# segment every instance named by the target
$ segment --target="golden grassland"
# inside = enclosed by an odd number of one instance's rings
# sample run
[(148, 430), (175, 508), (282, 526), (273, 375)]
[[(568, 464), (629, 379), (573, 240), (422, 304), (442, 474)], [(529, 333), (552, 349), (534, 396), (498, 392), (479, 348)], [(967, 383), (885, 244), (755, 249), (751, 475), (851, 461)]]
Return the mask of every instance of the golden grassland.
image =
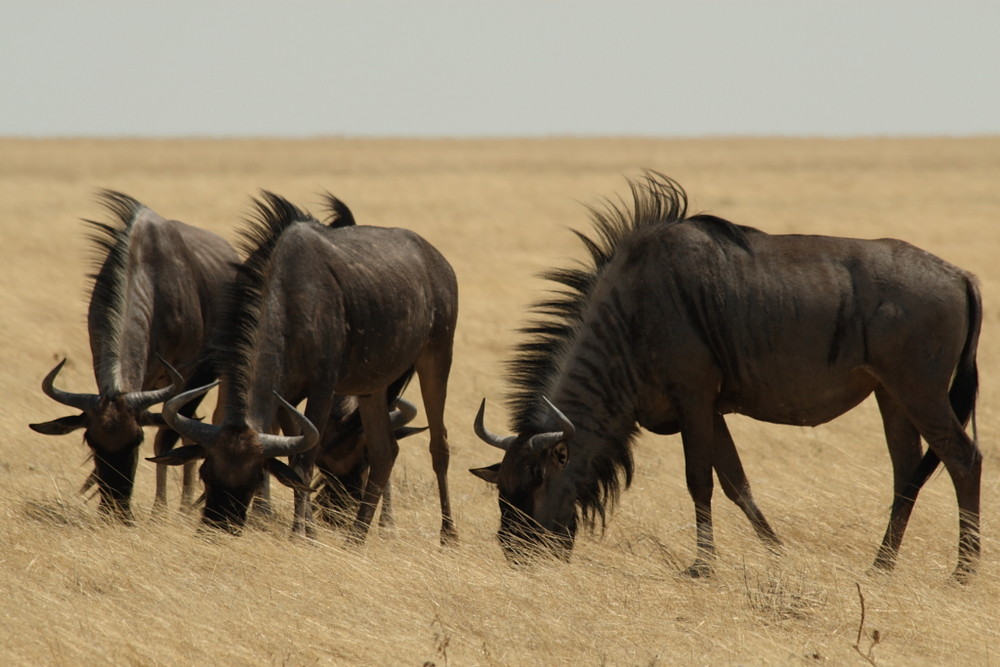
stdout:
[[(0, 140), (0, 396), (0, 664), (354, 664), (517, 665), (542, 664), (990, 664), (1000, 661), (1000, 567), (997, 517), (1000, 420), (1000, 308), (1000, 138), (858, 140), (345, 140)], [(545, 287), (537, 272), (584, 256), (569, 228), (589, 228), (585, 205), (628, 190), (624, 178), (648, 166), (674, 177), (688, 190), (693, 208), (771, 231), (904, 238), (980, 275), (986, 308), (980, 355), (979, 439), (985, 454), (983, 485), (984, 556), (979, 576), (965, 588), (948, 581), (956, 558), (957, 508), (948, 475), (935, 475), (918, 502), (895, 574), (868, 573), (891, 503), (890, 466), (874, 402), (815, 430), (777, 426), (735, 417), (729, 421), (760, 504), (787, 546), (779, 556), (760, 546), (743, 515), (716, 492), (717, 576), (696, 582), (676, 575), (694, 557), (693, 509), (685, 488), (679, 438), (643, 434), (636, 444), (636, 477), (602, 534), (581, 536), (572, 562), (507, 567), (494, 538), (498, 518), (495, 491), (465, 471), (498, 460), (472, 433), (471, 422), (482, 397), (490, 399), (492, 430), (503, 431), (504, 365), (530, 304)], [(439, 548), (437, 503), (425, 434), (404, 441), (394, 474), (397, 527), (373, 531), (365, 545), (350, 549), (339, 532), (324, 529), (314, 543), (289, 539), (290, 497), (280, 488), (275, 521), (256, 525), (239, 538), (197, 535), (196, 516), (178, 511), (179, 475), (173, 472), (169, 516), (152, 520), (153, 466), (141, 460), (136, 489), (137, 526), (106, 525), (77, 490), (87, 476), (86, 448), (77, 434), (56, 438), (34, 434), (26, 424), (67, 414), (38, 390), (41, 377), (63, 356), (70, 358), (60, 382), (74, 392), (94, 390), (85, 325), (90, 248), (81, 219), (103, 216), (93, 197), (97, 187), (124, 190), (164, 215), (211, 229), (232, 240), (260, 187), (316, 209), (325, 189), (345, 200), (362, 224), (410, 227), (436, 244), (455, 266), (461, 290), (461, 311), (447, 417), (453, 450), (450, 480), (461, 542), (454, 548)]]

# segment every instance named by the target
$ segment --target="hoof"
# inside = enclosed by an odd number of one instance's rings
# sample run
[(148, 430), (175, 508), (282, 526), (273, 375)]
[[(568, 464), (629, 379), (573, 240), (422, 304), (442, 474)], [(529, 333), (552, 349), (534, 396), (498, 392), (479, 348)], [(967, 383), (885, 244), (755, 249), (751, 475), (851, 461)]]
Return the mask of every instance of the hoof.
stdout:
[(289, 535), (290, 542), (291, 541), (298, 544), (319, 545), (320, 543), (315, 534), (315, 531), (305, 530), (307, 531), (292, 531)]
[(776, 537), (772, 538), (762, 538), (763, 543), (770, 553), (777, 556), (782, 556), (785, 552), (784, 544)]
[(181, 501), (180, 508), (179, 507), (181, 513), (185, 515), (190, 515), (194, 514), (198, 510), (200, 503), (195, 499), (186, 499)]
[(681, 573), (692, 579), (699, 579), (712, 577), (713, 569), (708, 563), (702, 561), (697, 561)]
[(975, 566), (960, 564), (951, 575), (951, 578), (954, 582), (963, 586), (969, 584), (976, 574)]
[(876, 557), (872, 565), (872, 570), (880, 571), (884, 573), (890, 572), (895, 569), (896, 559), (896, 554), (884, 554), (880, 552)]
[(873, 578), (880, 577), (884, 577), (890, 574), (893, 568), (889, 567), (884, 567), (877, 562), (867, 569), (865, 573), (867, 577)]
[(356, 547), (363, 545), (366, 539), (368, 531), (368, 526), (366, 525), (360, 527), (355, 524), (348, 532), (345, 541), (347, 545)]
[(453, 527), (449, 529), (442, 529), (440, 535), (440, 543), (442, 547), (455, 547), (459, 544), (458, 533)]
[(297, 521), (293, 523), (292, 530), (292, 536), (302, 538), (309, 540), (316, 540), (316, 528), (312, 522)]

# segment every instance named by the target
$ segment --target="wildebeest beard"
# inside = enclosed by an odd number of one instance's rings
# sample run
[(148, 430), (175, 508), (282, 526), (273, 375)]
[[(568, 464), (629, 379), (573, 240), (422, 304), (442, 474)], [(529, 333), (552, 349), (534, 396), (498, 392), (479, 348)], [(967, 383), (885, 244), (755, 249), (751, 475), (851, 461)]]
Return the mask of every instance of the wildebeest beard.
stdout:
[(577, 523), (576, 514), (572, 515), (568, 525), (560, 526), (558, 531), (547, 530), (536, 522), (527, 512), (517, 508), (509, 501), (501, 496), (500, 501), (500, 528), (497, 534), (498, 541), (508, 562), (514, 565), (525, 565), (540, 557), (551, 556), (564, 561), (569, 561), (573, 549)]
[(130, 503), (138, 457), (138, 447), (142, 440), (141, 436), (134, 444), (118, 451), (104, 451), (93, 448), (94, 471), (91, 478), (98, 488), (100, 499), (99, 509), (108, 516), (113, 516), (130, 525), (133, 519)]

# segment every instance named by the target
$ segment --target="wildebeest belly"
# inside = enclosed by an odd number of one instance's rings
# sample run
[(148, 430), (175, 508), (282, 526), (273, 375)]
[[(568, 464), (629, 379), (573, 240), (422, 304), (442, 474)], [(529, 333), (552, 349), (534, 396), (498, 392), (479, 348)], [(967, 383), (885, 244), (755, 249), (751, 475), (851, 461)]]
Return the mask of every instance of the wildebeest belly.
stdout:
[(738, 413), (763, 421), (782, 424), (813, 426), (827, 422), (843, 414), (863, 401), (877, 387), (878, 381), (864, 368), (858, 367), (848, 371), (838, 372), (833, 370), (805, 373), (787, 374), (781, 377), (771, 376), (760, 376), (752, 377), (736, 386), (724, 386), (717, 402), (718, 413)]
[(358, 328), (352, 334), (352, 342), (344, 352), (335, 390), (339, 395), (364, 395), (386, 386), (400, 376), (414, 363), (426, 341), (426, 333), (416, 334), (415, 330), (402, 323), (396, 326), (390, 324), (366, 329)]

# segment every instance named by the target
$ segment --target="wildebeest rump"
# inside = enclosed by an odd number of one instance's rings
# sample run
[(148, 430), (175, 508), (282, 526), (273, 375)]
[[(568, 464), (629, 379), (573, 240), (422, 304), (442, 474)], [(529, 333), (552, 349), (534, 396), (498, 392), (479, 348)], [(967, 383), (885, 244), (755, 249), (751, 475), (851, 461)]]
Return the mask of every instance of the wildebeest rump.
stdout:
[[(893, 465), (895, 502), (875, 565), (892, 568), (917, 492), (938, 459), (944, 462), (956, 490), (959, 509), (959, 554), (955, 577), (964, 581), (978, 563), (981, 453), (964, 429), (974, 409), (978, 383), (975, 355), (983, 312), (974, 276), (902, 241), (769, 234), (708, 215), (687, 216), (686, 194), (672, 179), (651, 172), (632, 184), (633, 210), (612, 204), (593, 210), (596, 239), (578, 233), (590, 253), (592, 265), (549, 272), (562, 291), (534, 308), (543, 317), (526, 328), (527, 338), (510, 364), (515, 435), (502, 438), (486, 431), (481, 410), (475, 425), (480, 438), (506, 451), (501, 464), (472, 471), (500, 487), (500, 542), (511, 559), (544, 546), (568, 558), (580, 517), (592, 525), (633, 475), (631, 443), (639, 425), (659, 434), (681, 433), (688, 489), (695, 503), (698, 554), (689, 571), (694, 576), (710, 573), (714, 554), (710, 505), (714, 470), (726, 495), (743, 510), (761, 538), (775, 545), (779, 540), (755, 503), (723, 414), (736, 413), (779, 424), (817, 425), (841, 415), (875, 392)], [(922, 468), (920, 436), (930, 445)]]
[[(219, 346), (226, 390), (221, 428), (180, 419), (171, 425), (200, 444), (200, 450), (169, 454), (173, 462), (204, 455), (201, 474), (206, 486), (205, 520), (228, 528), (242, 525), (252, 493), (260, 486), (266, 465), (272, 472), (279, 470), (272, 456), (295, 454), (294, 470), (281, 470), (278, 478), (296, 486), (295, 532), (309, 532), (313, 525), (306, 481), (311, 480), (317, 450), (312, 443), (264, 436), (273, 427), (277, 406), (276, 392), (296, 404), (306, 399), (305, 416), (323, 434), (336, 395), (357, 395), (370, 469), (352, 535), (364, 538), (399, 448), (390, 430), (386, 388), (412, 366), (418, 375), (430, 432), (430, 448), (439, 490), (442, 515), (442, 542), (455, 537), (447, 486), (449, 451), (443, 416), (457, 314), (457, 286), (451, 266), (428, 242), (409, 230), (359, 226), (327, 227), (279, 196), (265, 193), (246, 232), (248, 256), (236, 284), (235, 307), (224, 341)], [(198, 392), (189, 392), (168, 402), (163, 414), (170, 422), (172, 409)]]
[[(84, 427), (84, 437), (93, 452), (94, 470), (83, 488), (95, 483), (100, 491), (100, 507), (129, 522), (131, 518), (130, 503), (143, 425), (160, 425), (153, 448), (158, 453), (168, 451), (178, 436), (147, 409), (169, 397), (168, 376), (161, 359), (179, 368), (192, 388), (213, 380), (214, 370), (206, 350), (209, 333), (217, 324), (225, 285), (234, 277), (237, 253), (224, 238), (174, 220), (166, 220), (128, 195), (104, 190), (99, 199), (115, 218), (111, 223), (89, 221), (94, 228), (98, 262), (88, 312), (88, 329), (98, 394), (79, 394), (58, 390), (53, 384), (63, 364), (57, 365), (42, 382), (46, 395), (83, 413), (30, 426), (40, 433), (59, 435)], [(157, 466), (156, 505), (161, 508), (166, 502), (166, 467)], [(193, 475), (185, 474), (184, 501), (189, 503), (193, 494)], [(185, 407), (186, 414), (192, 414), (198, 403)]]

